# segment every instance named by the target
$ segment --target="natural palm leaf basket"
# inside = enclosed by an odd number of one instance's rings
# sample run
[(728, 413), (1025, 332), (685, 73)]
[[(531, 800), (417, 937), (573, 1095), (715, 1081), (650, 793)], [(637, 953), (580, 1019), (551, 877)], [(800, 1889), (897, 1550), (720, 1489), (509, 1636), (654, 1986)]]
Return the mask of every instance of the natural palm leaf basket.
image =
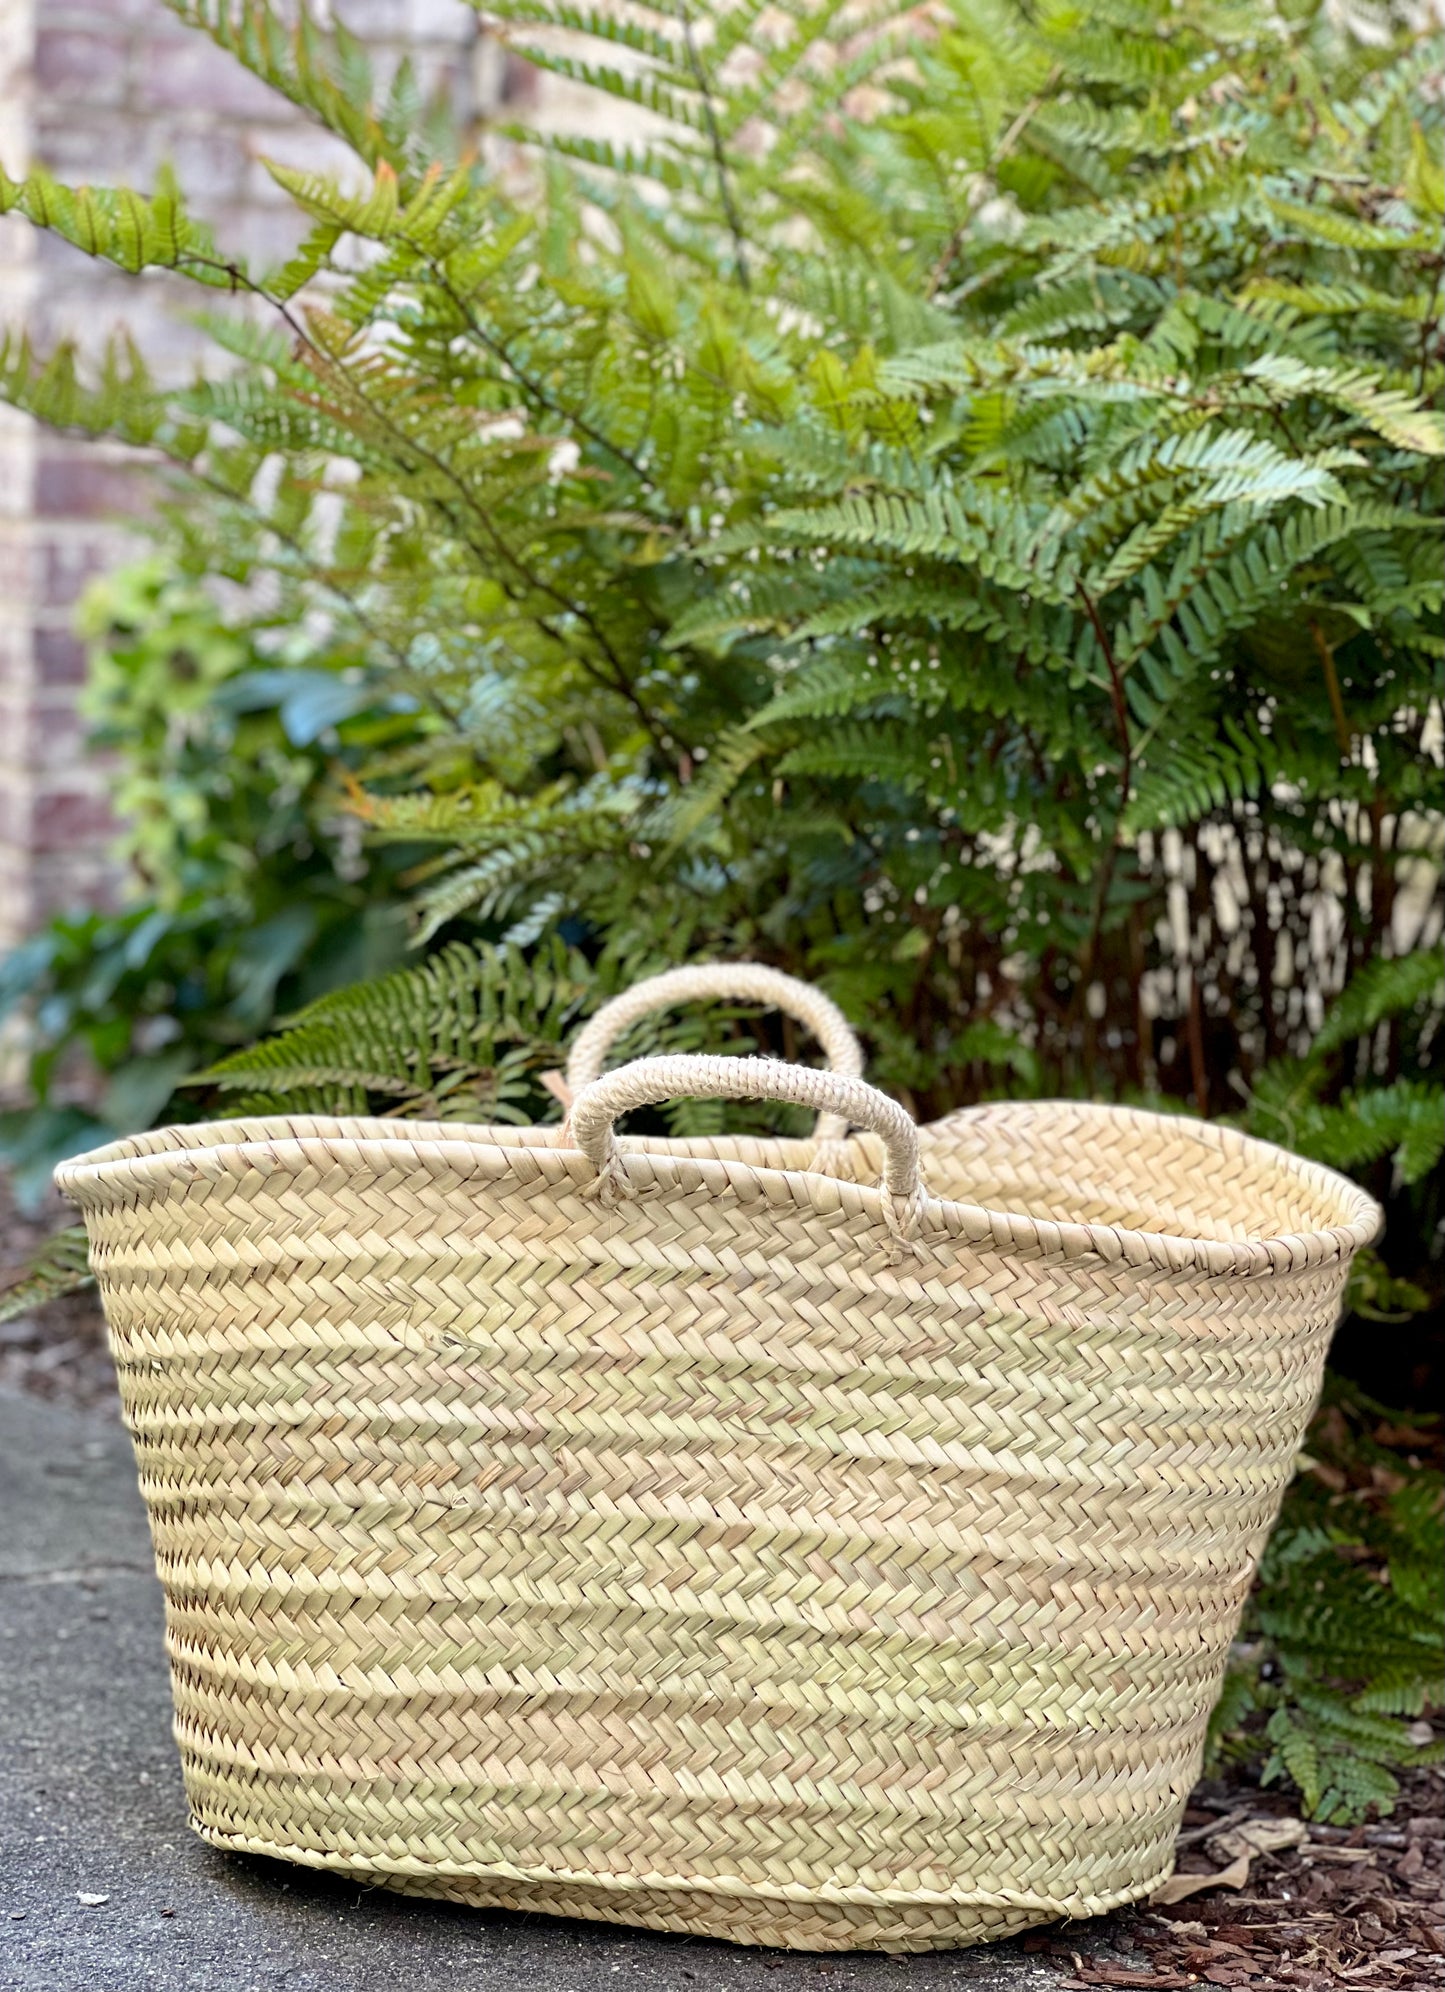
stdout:
[[(178, 1736), (195, 1827), (210, 1844), (331, 1868), (416, 1893), (776, 1945), (911, 1950), (967, 1944), (1136, 1899), (1164, 1878), (1240, 1607), (1291, 1472), (1353, 1253), (1377, 1230), (1378, 1207), (1333, 1173), (1218, 1126), (1077, 1103), (992, 1106), (948, 1117), (920, 1135), (900, 1108), (854, 1076), (759, 1059), (649, 1058), (581, 1086), (565, 1130), (298, 1118), (177, 1127), (117, 1142), (56, 1172), (86, 1217), (166, 1597)], [(613, 1141), (614, 1116), (682, 1095), (797, 1101), (836, 1117), (814, 1140)]]

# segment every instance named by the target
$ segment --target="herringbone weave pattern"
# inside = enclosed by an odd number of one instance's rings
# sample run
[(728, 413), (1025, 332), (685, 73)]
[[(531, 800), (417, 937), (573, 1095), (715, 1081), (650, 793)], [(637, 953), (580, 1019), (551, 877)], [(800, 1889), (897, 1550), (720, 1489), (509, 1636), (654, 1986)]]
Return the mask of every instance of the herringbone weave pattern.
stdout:
[(195, 1825), (210, 1843), (348, 1870), (405, 1890), (780, 1945), (920, 1949), (969, 1943), (1138, 1897), (1164, 1876), (1238, 1611), (1301, 1442), (1351, 1255), (1379, 1221), (1368, 1197), (1330, 1173), (1224, 1130), (1130, 1111), (1064, 1104), (970, 1110), (928, 1129), (907, 1222), (873, 1184), (884, 1150), (874, 1135), (829, 1144), (826, 1175), (811, 1141), (622, 1142), (607, 1203), (592, 1162), (560, 1132), (309, 1119), (225, 1123), (138, 1136), (63, 1166), (57, 1180), (85, 1212), (166, 1595), (179, 1738)]

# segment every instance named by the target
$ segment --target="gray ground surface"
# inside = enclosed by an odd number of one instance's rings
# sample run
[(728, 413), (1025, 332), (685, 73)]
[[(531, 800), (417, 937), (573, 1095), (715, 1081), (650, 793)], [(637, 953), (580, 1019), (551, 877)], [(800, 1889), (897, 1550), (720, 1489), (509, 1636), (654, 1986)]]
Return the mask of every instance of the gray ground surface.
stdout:
[(126, 1436), (113, 1419), (82, 1415), (21, 1395), (0, 1395), (0, 1987), (6, 1992), (273, 1992), (473, 1992), (600, 1992), (601, 1987), (650, 1992), (782, 1992), (795, 1985), (819, 1992), (1047, 1992), (1059, 1979), (1043, 1961), (1005, 1948), (901, 1958), (760, 1952), (600, 1926), (415, 1903), (280, 1864), (220, 1855), (191, 1836), (171, 1736), (160, 1601)]

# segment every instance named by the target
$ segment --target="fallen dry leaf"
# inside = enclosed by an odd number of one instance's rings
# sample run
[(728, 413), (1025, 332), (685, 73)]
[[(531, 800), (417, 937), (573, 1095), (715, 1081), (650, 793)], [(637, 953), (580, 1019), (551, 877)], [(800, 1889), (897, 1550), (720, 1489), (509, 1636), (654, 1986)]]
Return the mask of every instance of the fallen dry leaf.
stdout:
[(1155, 1905), (1169, 1905), (1218, 1886), (1238, 1890), (1247, 1885), (1252, 1860), (1259, 1855), (1289, 1850), (1303, 1845), (1308, 1837), (1305, 1825), (1299, 1819), (1261, 1816), (1247, 1819), (1209, 1838), (1208, 1851), (1228, 1864), (1212, 1874), (1176, 1874), (1155, 1890), (1148, 1900)]
[(1229, 1860), (1292, 1849), (1305, 1843), (1309, 1835), (1305, 1823), (1297, 1818), (1271, 1818), (1257, 1817), (1246, 1821), (1234, 1828), (1211, 1837), (1208, 1843), (1209, 1852), (1221, 1859)]
[(1222, 1870), (1206, 1874), (1173, 1875), (1155, 1890), (1148, 1899), (1152, 1905), (1166, 1905), (1178, 1902), (1210, 1889), (1224, 1887), (1239, 1890), (1248, 1883), (1252, 1855), (1244, 1852)]

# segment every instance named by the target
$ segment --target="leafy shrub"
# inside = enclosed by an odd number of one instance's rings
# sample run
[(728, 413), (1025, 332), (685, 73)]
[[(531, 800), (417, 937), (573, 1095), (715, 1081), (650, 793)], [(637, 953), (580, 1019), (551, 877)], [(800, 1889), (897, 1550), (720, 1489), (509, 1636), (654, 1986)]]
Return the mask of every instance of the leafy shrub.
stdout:
[[(294, 32), (264, 0), (173, 0), (190, 19), (353, 148), (353, 183), (272, 168), (311, 226), (295, 256), (259, 273), (218, 247), (167, 181), (151, 197), (0, 178), (0, 203), (127, 269), (172, 268), (211, 290), (224, 374), (167, 392), (125, 346), (99, 366), (11, 341), (0, 359), (0, 394), (45, 419), (147, 445), (185, 494), (171, 526), (186, 571), (267, 581), (314, 636), (314, 666), (414, 709), (404, 738), (355, 745), (343, 791), (371, 850), (406, 872), (420, 943), (467, 937), (607, 986), (690, 955), (755, 955), (823, 981), (868, 1034), (873, 1074), (925, 1117), (997, 1091), (1085, 1091), (1228, 1114), (1361, 1172), (1392, 1210), (1365, 1304), (1396, 1311), (1439, 1296), (1437, 881), (1442, 844), (1440, 212), (1438, 41), (1402, 28), (1354, 41), (1322, 0), (1261, 13), (1133, 0), (1077, 11), (980, 0), (846, 17), (829, 1), (602, 14), (511, 0), (487, 10), (516, 48), (649, 114), (636, 142), (522, 136), (531, 173), (492, 174), (422, 123), (406, 78), (373, 103), (355, 42), (302, 12)], [(214, 1083), (274, 1098), (515, 1107), (536, 1084), (542, 1032), (501, 1033), (446, 968), (308, 1013), (275, 1051), (223, 1061)], [(428, 990), (454, 1007), (424, 1056), (401, 1055), (376, 1003), (410, 1017)]]
[(125, 826), (120, 847), (131, 898), (117, 910), (59, 916), (0, 964), (0, 1018), (25, 1006), (30, 1106), (0, 1115), (0, 1148), (23, 1203), (38, 1199), (57, 1160), (97, 1142), (193, 1112), (179, 1082), (227, 1048), (247, 1042), (307, 996), (386, 967), (406, 943), (393, 863), (346, 856), (337, 835), (331, 769), (415, 726), (410, 716), (377, 711), (378, 695), (335, 646), (320, 665), (294, 637), (274, 648), (264, 622), (223, 618), (210, 592), (156, 559), (120, 571), (88, 592), (81, 619), (92, 646), (88, 708), (95, 745), (117, 757), (116, 804)]

